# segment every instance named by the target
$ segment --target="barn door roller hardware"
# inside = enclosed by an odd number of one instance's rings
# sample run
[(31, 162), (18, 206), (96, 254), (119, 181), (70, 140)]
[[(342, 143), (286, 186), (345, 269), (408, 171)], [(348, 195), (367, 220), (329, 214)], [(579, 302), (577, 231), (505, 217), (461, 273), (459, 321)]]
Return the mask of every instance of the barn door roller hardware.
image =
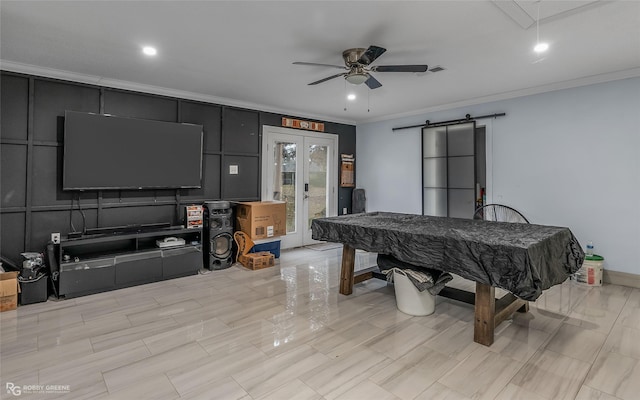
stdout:
[(458, 124), (472, 121), (473, 120), (488, 118), (494, 118), (501, 117), (507, 115), (504, 113), (495, 113), (493, 114), (483, 115), (481, 116), (473, 117), (469, 114), (465, 114), (465, 118), (460, 119), (437, 122), (431, 122), (430, 120), (426, 120), (424, 124), (392, 128), (392, 131), (422, 127), (420, 128), (429, 127), (447, 125)]

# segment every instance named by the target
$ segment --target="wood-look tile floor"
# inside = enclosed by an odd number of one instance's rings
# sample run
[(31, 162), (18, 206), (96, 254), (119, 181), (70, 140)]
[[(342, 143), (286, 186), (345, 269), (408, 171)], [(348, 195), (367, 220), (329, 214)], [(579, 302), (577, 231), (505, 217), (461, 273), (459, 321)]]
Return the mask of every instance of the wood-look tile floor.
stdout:
[[(0, 314), (0, 398), (16, 398), (8, 388), (21, 389), (19, 398), (58, 399), (298, 399), (497, 399), (569, 399), (634, 400), (640, 397), (640, 290), (620, 286), (584, 287), (568, 281), (545, 292), (526, 314), (518, 314), (498, 327), (494, 345), (486, 347), (473, 342), (473, 310), (472, 306), (438, 297), (435, 314), (416, 318), (397, 311), (393, 286), (376, 278), (356, 285), (352, 296), (339, 295), (338, 288), (341, 250), (285, 250), (275, 267), (253, 272), (237, 265), (229, 269), (72, 299), (33, 304)], [(356, 269), (363, 269), (375, 265), (375, 255), (357, 251)], [(473, 290), (473, 283), (456, 278), (451, 285)]]

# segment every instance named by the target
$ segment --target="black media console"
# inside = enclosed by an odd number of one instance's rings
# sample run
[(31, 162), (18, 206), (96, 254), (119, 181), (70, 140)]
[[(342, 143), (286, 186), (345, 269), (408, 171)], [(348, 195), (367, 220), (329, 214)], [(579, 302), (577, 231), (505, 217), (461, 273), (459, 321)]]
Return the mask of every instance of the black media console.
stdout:
[[(59, 274), (55, 283), (58, 298), (69, 298), (173, 278), (196, 274), (202, 267), (201, 230), (178, 227), (157, 228), (151, 229), (147, 226), (142, 226), (138, 229), (109, 230), (74, 238), (63, 238), (55, 250)], [(159, 247), (157, 240), (164, 247)], [(165, 238), (171, 238), (164, 243)]]

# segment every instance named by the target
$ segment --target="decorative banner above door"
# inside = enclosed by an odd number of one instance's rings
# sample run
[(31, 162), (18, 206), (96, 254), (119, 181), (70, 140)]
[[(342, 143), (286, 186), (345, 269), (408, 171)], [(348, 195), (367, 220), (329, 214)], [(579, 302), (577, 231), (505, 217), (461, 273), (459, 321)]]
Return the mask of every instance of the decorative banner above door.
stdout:
[(283, 117), (282, 120), (282, 126), (285, 127), (301, 129), (311, 130), (313, 131), (324, 132), (324, 123), (320, 123), (316, 122), (308, 121)]

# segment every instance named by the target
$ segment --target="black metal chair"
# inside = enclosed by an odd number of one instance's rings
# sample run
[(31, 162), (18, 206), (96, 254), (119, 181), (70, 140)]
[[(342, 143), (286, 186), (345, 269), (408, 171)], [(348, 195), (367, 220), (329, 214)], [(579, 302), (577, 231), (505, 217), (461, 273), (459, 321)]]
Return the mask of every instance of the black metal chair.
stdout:
[(529, 221), (518, 211), (511, 207), (499, 204), (489, 204), (477, 208), (472, 219), (502, 222), (529, 223)]

